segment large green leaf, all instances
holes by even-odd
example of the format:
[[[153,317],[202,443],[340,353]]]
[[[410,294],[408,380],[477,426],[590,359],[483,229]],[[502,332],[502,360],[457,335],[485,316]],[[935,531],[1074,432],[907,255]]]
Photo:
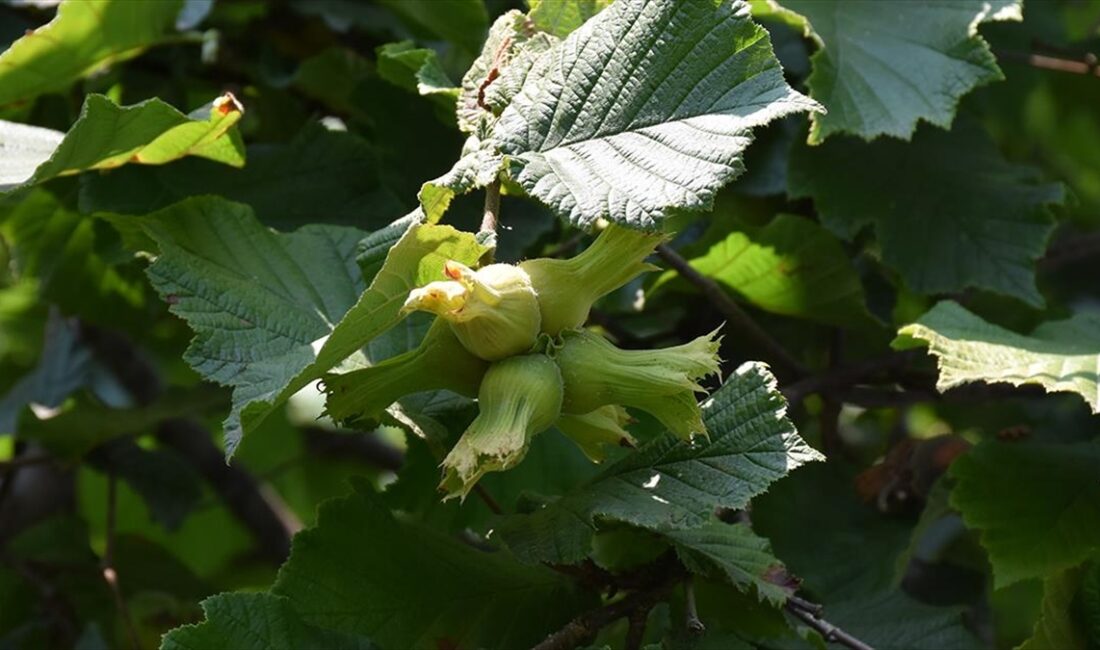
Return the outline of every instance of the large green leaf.
[[[1006,383],[1016,385],[1036,384],[1051,392],[1072,392],[1081,395],[1095,413],[1100,413],[1100,314],[1093,312],[1080,313],[1066,320],[1043,323],[1028,335],[1022,335],[988,322],[953,301],[942,301],[917,321],[900,329],[894,347],[909,347],[926,344],[937,358],[939,369],[937,388],[942,391],[969,382]]]
[[[441,647],[528,648],[593,602],[575,588],[572,581],[545,568],[523,566],[504,552],[488,553],[426,529],[396,521],[364,482],[357,482],[355,494],[322,506],[317,527],[296,535],[290,560],[283,566],[272,592],[289,598],[296,612],[309,624],[346,633],[368,635],[384,648],[434,649]]]
[[[231,95],[227,94],[187,116],[158,99],[151,99],[132,106],[120,107],[103,95],[88,95],[79,118],[61,139],[59,133],[0,122],[0,127],[14,136],[0,144],[0,152],[13,147],[21,160],[22,169],[4,170],[11,178],[10,185],[0,185],[0,192],[25,182],[38,183],[57,177],[77,174],[84,171],[112,169],[126,164],[161,165],[186,156],[198,156],[237,167],[244,166],[244,147],[234,126],[242,116],[242,108]],[[45,144],[59,139],[54,149],[46,151]]]
[[[663,535],[673,542],[682,561],[692,571],[706,575],[718,575],[743,591],[747,591],[751,585],[755,587],[758,597],[778,605],[783,603],[792,592],[791,585],[786,582],[787,575],[782,564],[773,554],[767,539],[757,536],[747,524],[730,525],[719,521],[712,521],[699,528],[667,531]]]
[[[834,133],[852,133],[868,140],[883,134],[909,140],[920,119],[944,128],[950,128],[959,99],[974,87],[1004,78],[991,51],[977,31],[982,21],[1021,20],[1021,0],[939,0],[935,2],[875,2],[864,0],[778,0],[783,7],[807,19],[806,33],[816,41],[820,49],[812,58],[813,70],[808,80],[812,97],[823,104],[828,112],[813,115],[809,142],[818,144]]]
[[[883,514],[856,498],[852,473],[832,462],[810,466],[777,483],[769,492],[753,501],[753,527],[771,541],[772,549],[792,573],[803,580],[802,586],[813,600],[824,604],[824,618],[877,650],[954,649],[976,649],[982,646],[964,626],[960,607],[935,607],[919,602],[900,589],[897,562],[909,542],[913,523]],[[782,643],[781,647],[806,648],[805,644]]]
[[[177,204],[141,220],[146,232],[158,245],[161,253],[147,271],[154,287],[171,305],[172,312],[187,320],[197,334],[184,358],[205,378],[234,387],[233,408],[225,424],[227,454],[232,454],[243,433],[250,430],[287,398],[350,356],[401,319],[399,310],[410,289],[442,276],[442,266],[448,258],[474,265],[484,251],[471,236],[445,226],[414,225],[390,250],[385,264],[366,291],[355,257],[357,244],[366,234],[354,228],[310,225],[287,235],[266,230],[245,206],[210,197],[197,197]]]
[[[1042,255],[1053,225],[1046,205],[1061,202],[1064,193],[1060,184],[1040,183],[1037,169],[1008,163],[980,127],[961,120],[950,133],[929,126],[921,129],[911,143],[885,138],[868,144],[853,138],[835,138],[820,146],[796,145],[791,157],[789,183],[791,196],[813,198],[824,225],[848,239],[866,226],[873,225],[886,263],[898,270],[908,286],[921,293],[952,292],[973,286],[1012,296],[1041,307],[1043,300],[1034,282],[1034,261]]]
[[[743,226],[712,246],[704,253],[691,259],[690,264],[703,275],[714,279],[755,306],[774,313],[808,319],[832,325],[869,327],[875,325],[866,308],[863,287],[844,249],[831,233],[812,221],[795,215],[781,214],[762,228]],[[676,273],[670,270],[658,279],[656,287],[675,279]]]
[[[740,508],[794,468],[822,457],[800,439],[792,423],[785,417],[786,403],[775,387],[775,379],[761,363],[745,363],[703,405],[704,420],[711,439],[689,442],[666,434],[605,469],[589,483],[532,514],[511,517],[497,530],[504,542],[526,561],[572,563],[588,555],[593,534],[601,521],[612,520],[657,530],[673,530],[703,526],[716,507]]]
[[[236,650],[326,650],[332,648],[341,648],[351,650],[373,650],[377,647],[364,637],[319,629],[303,622],[290,605],[288,599],[264,593],[224,593],[207,599],[201,603],[207,619],[200,624],[183,626],[168,633],[162,640],[161,650],[209,650],[213,648],[232,648]]]
[[[81,180],[80,206],[82,211],[142,214],[161,209],[189,196],[213,194],[250,205],[263,224],[282,229],[292,229],[308,223],[354,224],[369,227],[381,226],[404,214],[411,206],[411,195],[402,202],[383,186],[374,148],[361,138],[345,132],[330,131],[311,121],[287,144],[264,143],[247,147],[248,164],[243,169],[234,169],[202,159],[189,158],[161,167],[128,166],[103,174],[85,175]]]
[[[63,90],[76,80],[109,65],[134,57],[169,34],[183,4],[182,0],[160,0],[148,2],[134,2],[130,0],[67,0],[59,5],[56,17],[47,25],[29,32],[0,55],[0,106],[32,99],[42,94]]]
[[[637,227],[656,227],[672,208],[703,209],[709,207],[717,189],[743,171],[742,154],[752,139],[752,129],[791,113],[818,110],[819,105],[787,87],[765,30],[750,21],[748,5],[722,0],[650,0],[613,3],[535,61],[521,88],[494,126],[493,141],[510,158],[512,175],[523,188],[575,224],[587,227],[600,217]]]
[[[960,511],[968,527],[981,531],[981,542],[989,554],[996,586],[1002,587],[1022,579],[1051,576],[1054,572],[1075,566],[1100,549],[1100,483],[1095,479],[1100,473],[1100,446],[1090,443],[1063,445],[990,441],[976,447],[953,464],[950,472],[957,480],[950,504]]]

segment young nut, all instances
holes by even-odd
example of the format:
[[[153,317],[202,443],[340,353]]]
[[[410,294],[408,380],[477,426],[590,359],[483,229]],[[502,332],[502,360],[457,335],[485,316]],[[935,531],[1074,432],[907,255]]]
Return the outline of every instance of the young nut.
[[[391,358],[372,366],[345,373],[325,375],[324,385],[327,396],[327,413],[334,421],[347,423],[365,419],[374,419],[401,397],[421,391],[446,389],[471,397],[475,396],[489,364],[466,350],[444,320],[436,319],[417,348]]]
[[[718,372],[719,360],[717,355],[719,344],[716,331],[683,345],[658,350],[621,350],[602,337],[587,331],[566,332],[556,356],[564,384],[563,412],[570,414],[584,414],[609,404],[617,404],[642,410],[653,415],[672,432],[685,439],[694,434],[706,434],[701,412],[695,397],[695,392],[704,392],[697,380]]]
[[[599,463],[605,460],[607,446],[627,447],[632,448],[636,446],[636,440],[622,427],[632,420],[623,407],[616,405],[607,405],[581,415],[563,413],[555,425],[562,433],[573,441],[592,462]]]
[[[560,416],[563,392],[561,376],[555,362],[542,353],[512,357],[493,363],[485,374],[478,393],[478,415],[442,463],[444,474],[440,489],[446,493],[446,498],[465,496],[485,473],[505,470],[519,463],[524,456],[533,437],[551,426]]]
[[[456,337],[473,354],[485,360],[493,361],[524,353],[531,349],[539,332],[541,318],[536,296],[527,273],[516,266],[505,264],[493,264],[475,271],[457,262],[448,261],[443,269],[449,280],[432,282],[411,292],[402,308],[406,311],[419,310],[434,313],[449,322]]]
[[[601,297],[622,286],[642,273],[657,268],[643,262],[665,237],[658,233],[648,233],[610,224],[587,249],[570,259],[539,258],[525,261],[519,265],[529,276],[537,296],[542,317],[542,332],[555,336],[565,330],[580,327],[587,319],[592,304]]]

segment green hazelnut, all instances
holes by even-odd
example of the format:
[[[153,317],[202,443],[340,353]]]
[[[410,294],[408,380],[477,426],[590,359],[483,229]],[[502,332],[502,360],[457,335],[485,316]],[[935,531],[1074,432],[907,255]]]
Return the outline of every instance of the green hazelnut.
[[[448,261],[443,269],[449,280],[432,282],[411,292],[402,308],[406,311],[419,310],[435,313],[450,324],[457,338],[473,354],[485,360],[493,361],[528,352],[532,347],[539,333],[541,320],[537,299],[527,273],[516,266],[505,264],[493,264],[475,271],[457,262]]]

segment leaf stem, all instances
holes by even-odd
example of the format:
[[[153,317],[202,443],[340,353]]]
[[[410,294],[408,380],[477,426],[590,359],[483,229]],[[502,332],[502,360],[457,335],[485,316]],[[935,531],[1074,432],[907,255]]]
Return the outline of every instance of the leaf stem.
[[[481,231],[487,231],[496,232],[499,216],[500,206],[501,184],[499,179],[495,180],[486,187],[486,191],[483,217],[480,228]]]
[[[774,364],[780,368],[790,377],[803,377],[809,374],[808,370],[789,353],[785,348],[754,321],[715,281],[702,275],[674,250],[666,244],[660,244],[655,248],[658,255],[689,282],[701,290],[704,295],[726,318],[740,333],[748,338],[764,352]]]

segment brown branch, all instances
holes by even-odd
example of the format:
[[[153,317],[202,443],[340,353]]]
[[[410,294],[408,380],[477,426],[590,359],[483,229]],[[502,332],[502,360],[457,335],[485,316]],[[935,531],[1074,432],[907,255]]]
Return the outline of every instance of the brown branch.
[[[474,486],[474,491],[492,513],[496,515],[503,515],[504,511],[497,500],[492,495],[482,484],[479,483]]]
[[[785,606],[787,612],[819,633],[826,642],[841,644],[853,650],[874,650],[874,648],[821,617],[821,607],[803,600],[790,598]]]
[[[535,646],[532,650],[571,650],[591,639],[603,628],[620,619],[632,617],[637,610],[647,612],[673,588],[675,582],[665,582],[653,587],[631,593],[619,600],[596,610],[578,616]]]
[[[124,624],[131,645],[134,650],[140,650],[140,641],[127,604],[119,585],[118,578],[114,563],[114,552],[116,529],[117,491],[117,479],[113,471],[108,473],[107,478],[108,493],[107,498],[105,551],[101,563],[102,576],[112,593],[117,611]]]
[[[53,456],[47,455],[27,455],[5,461],[0,461],[0,474],[15,470],[24,467],[54,462],[56,460]]]
[[[1100,256],[1100,232],[1093,232],[1083,234],[1077,233],[1064,236],[1057,242],[1049,248],[1046,254],[1038,263],[1038,269],[1042,272],[1054,272],[1068,265],[1093,257]]]
[[[295,524],[296,519],[284,502],[270,491],[264,491],[261,485],[250,473],[236,465],[228,465],[221,450],[214,444],[208,431],[194,422],[179,419],[165,421],[159,425],[156,434],[158,441],[180,454],[205,478],[229,510],[249,531],[266,558],[276,564],[281,564],[289,555],[291,538],[300,526]]]
[[[765,356],[788,375],[792,377],[802,377],[809,374],[806,368],[787,352],[785,348],[754,321],[715,281],[702,275],[674,250],[666,244],[659,244],[656,249],[657,254],[686,280],[697,287],[710,302],[724,315],[726,319],[740,334],[745,336],[761,349]]]
[[[496,232],[499,217],[501,194],[501,184],[498,178],[489,184],[486,188],[483,217],[480,228],[481,231],[487,231]]]
[[[801,401],[811,394],[836,391],[870,380],[880,375],[899,370],[925,354],[923,348],[901,352],[894,352],[884,356],[838,367],[821,374],[808,377],[781,390],[788,401],[793,404]]]

